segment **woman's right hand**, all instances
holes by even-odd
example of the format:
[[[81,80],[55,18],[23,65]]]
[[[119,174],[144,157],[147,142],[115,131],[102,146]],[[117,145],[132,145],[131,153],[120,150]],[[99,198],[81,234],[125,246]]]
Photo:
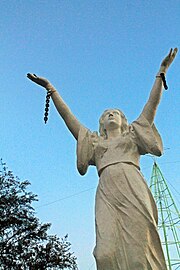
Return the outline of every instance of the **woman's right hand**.
[[[27,79],[28,78],[32,81],[43,87],[47,89],[47,90],[51,88],[52,86],[48,80],[44,78],[40,77],[39,77],[35,74],[28,73],[27,75]]]

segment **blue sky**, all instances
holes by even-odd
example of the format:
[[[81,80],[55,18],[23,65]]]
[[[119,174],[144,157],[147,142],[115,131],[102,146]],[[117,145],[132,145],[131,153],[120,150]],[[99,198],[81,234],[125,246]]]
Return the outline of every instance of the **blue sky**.
[[[161,61],[166,55],[171,47],[180,47],[180,1],[113,1],[61,0],[43,1],[1,0],[0,19],[1,60],[0,71],[1,75],[0,122],[1,137],[0,156],[21,180],[28,179],[31,183],[31,190],[39,196],[39,202],[34,205],[41,222],[52,222],[51,233],[62,236],[68,233],[72,248],[78,258],[79,270],[94,270],[95,266],[92,251],[95,243],[94,222],[94,199],[98,178],[95,168],[90,168],[87,174],[83,177],[78,174],[76,167],[76,144],[73,138],[58,115],[51,102],[49,120],[46,126],[43,122],[45,91],[26,79],[26,73],[31,72],[49,79],[58,90],[73,112],[81,122],[92,130],[98,130],[98,120],[104,109],[115,107],[122,109],[130,122],[136,119],[140,113],[147,99]],[[164,92],[155,121],[162,136],[165,149],[164,155],[157,161],[166,179],[177,189],[179,184],[179,143],[180,69],[180,58],[179,54],[168,71],[167,78],[169,90]],[[150,156],[142,157],[141,165],[142,171],[149,183],[153,162]],[[177,192],[173,193],[178,204],[179,196]]]

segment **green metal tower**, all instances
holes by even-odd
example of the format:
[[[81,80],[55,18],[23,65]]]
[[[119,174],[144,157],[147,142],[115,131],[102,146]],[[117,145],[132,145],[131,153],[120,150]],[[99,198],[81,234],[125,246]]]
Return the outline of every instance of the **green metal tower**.
[[[176,269],[180,270],[180,236],[179,238],[180,230],[180,214],[177,208],[170,191],[168,187],[167,183],[161,171],[156,162],[154,162],[152,172],[151,179],[150,188],[154,197],[158,210],[158,214],[159,218],[158,227],[161,240],[166,260],[167,265],[169,270],[176,270]]]

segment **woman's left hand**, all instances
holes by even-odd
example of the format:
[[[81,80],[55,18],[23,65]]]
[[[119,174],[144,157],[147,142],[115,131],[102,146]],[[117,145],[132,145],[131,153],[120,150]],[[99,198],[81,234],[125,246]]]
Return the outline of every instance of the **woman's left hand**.
[[[161,64],[160,71],[162,72],[166,72],[169,67],[175,58],[176,54],[177,54],[178,48],[172,49],[172,47],[169,53],[164,59]]]

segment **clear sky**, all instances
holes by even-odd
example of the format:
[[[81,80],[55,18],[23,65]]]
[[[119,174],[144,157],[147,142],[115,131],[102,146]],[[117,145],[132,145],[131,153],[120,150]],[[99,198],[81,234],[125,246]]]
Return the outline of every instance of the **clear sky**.
[[[136,119],[140,113],[147,99],[161,61],[166,55],[171,47],[180,47],[180,2],[176,0],[171,1],[153,0],[149,1],[87,0],[31,0],[27,1],[19,0],[2,0],[0,6],[0,53],[1,59],[0,72],[1,76],[0,103],[0,128],[1,134],[0,155],[11,170],[23,180],[28,179],[31,183],[31,190],[38,195],[39,201],[34,205],[38,216],[42,222],[52,222],[50,233],[57,234],[61,237],[68,233],[72,248],[78,258],[78,265],[80,270],[94,270],[95,266],[92,251],[95,243],[94,222],[94,201],[98,178],[95,168],[89,168],[88,173],[83,177],[78,174],[76,167],[76,142],[65,126],[51,102],[49,120],[46,126],[43,122],[45,91],[26,78],[26,73],[30,72],[48,78],[58,90],[73,112],[81,122],[92,130],[98,130],[98,119],[104,109],[115,107],[122,109],[130,122]],[[172,193],[178,204],[179,194],[174,190],[179,188],[179,171],[180,159],[179,134],[180,80],[180,55],[178,54],[167,75],[169,90],[164,92],[155,121],[162,136],[165,148],[164,155],[157,161],[165,177],[173,188]],[[153,162],[151,156],[144,156],[141,162],[142,171],[149,183]]]

